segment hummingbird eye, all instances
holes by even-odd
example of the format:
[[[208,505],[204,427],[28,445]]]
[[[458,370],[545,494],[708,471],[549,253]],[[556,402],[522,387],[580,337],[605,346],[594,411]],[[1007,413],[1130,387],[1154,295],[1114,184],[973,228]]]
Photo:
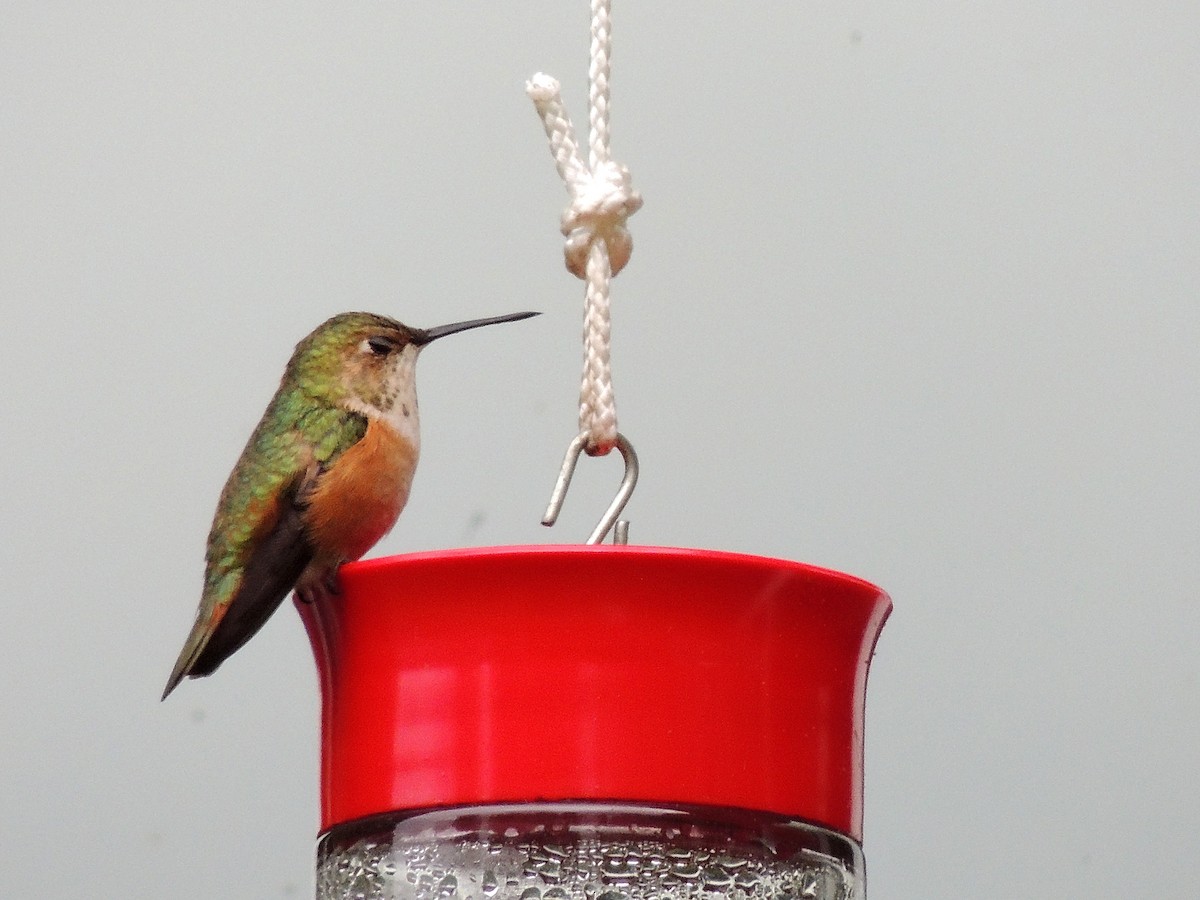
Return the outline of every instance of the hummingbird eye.
[[[397,349],[397,344],[393,339],[383,336],[372,336],[365,340],[365,349],[378,356],[385,356]]]

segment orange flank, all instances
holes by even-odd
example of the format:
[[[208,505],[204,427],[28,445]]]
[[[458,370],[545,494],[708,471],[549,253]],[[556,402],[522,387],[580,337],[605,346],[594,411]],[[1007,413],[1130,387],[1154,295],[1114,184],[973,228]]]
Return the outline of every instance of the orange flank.
[[[323,554],[346,560],[357,560],[393,527],[407,500],[418,455],[417,447],[388,424],[371,416],[364,436],[341,455],[333,466],[319,478],[310,497],[306,516],[308,536],[313,546],[321,548]]]

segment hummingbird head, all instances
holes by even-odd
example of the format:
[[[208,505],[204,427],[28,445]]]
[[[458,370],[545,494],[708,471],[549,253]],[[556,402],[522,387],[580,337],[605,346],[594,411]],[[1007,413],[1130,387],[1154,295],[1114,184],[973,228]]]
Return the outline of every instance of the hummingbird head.
[[[416,413],[415,382],[415,363],[420,350],[433,341],[450,334],[487,325],[519,320],[539,314],[532,311],[461,322],[425,329],[413,328],[387,316],[362,312],[350,312],[331,317],[298,344],[288,368],[288,374],[303,392],[323,401],[345,406],[367,415],[408,418]]]

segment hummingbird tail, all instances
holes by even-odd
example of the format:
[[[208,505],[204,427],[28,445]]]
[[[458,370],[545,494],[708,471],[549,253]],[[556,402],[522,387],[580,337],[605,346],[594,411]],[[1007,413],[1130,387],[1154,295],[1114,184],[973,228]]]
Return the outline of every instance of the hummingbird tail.
[[[211,618],[197,620],[176,662],[160,700],[165,700],[185,677],[193,673],[197,662],[215,631],[220,617],[218,613],[214,622]],[[225,612],[223,608],[218,607],[219,613]]]
[[[186,672],[177,664],[175,669],[172,673],[161,696],[160,701],[165,701],[167,698],[179,684],[185,676]]]

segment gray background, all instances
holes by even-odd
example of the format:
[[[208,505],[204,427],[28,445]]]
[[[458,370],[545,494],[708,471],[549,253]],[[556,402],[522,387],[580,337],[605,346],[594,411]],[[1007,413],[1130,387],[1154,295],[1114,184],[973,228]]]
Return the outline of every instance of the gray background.
[[[873,899],[1200,896],[1194,840],[1200,821],[1197,564],[1200,232],[1200,8],[1194,3],[981,2],[635,3],[617,2],[613,147],[648,200],[633,222],[635,259],[614,285],[614,366],[622,428],[641,451],[644,477],[630,510],[635,542],[753,551],[841,568],[882,584],[897,602],[874,663],[868,705],[866,844]],[[7,3],[0,7],[0,272],[3,459],[0,753],[0,892],[4,897],[257,898],[309,896],[317,809],[317,689],[304,634],[290,606],[214,678],[186,684],[163,706],[157,696],[192,619],[214,499],[296,341],[330,313],[366,307],[421,326],[526,308],[545,310],[542,319],[446,340],[421,361],[425,451],[409,510],[375,554],[461,546],[582,539],[620,475],[617,459],[585,462],[558,528],[537,523],[575,419],[581,284],[563,271],[556,222],[565,197],[522,84],[539,68],[562,78],[574,118],[585,119],[586,3],[206,3]]]

